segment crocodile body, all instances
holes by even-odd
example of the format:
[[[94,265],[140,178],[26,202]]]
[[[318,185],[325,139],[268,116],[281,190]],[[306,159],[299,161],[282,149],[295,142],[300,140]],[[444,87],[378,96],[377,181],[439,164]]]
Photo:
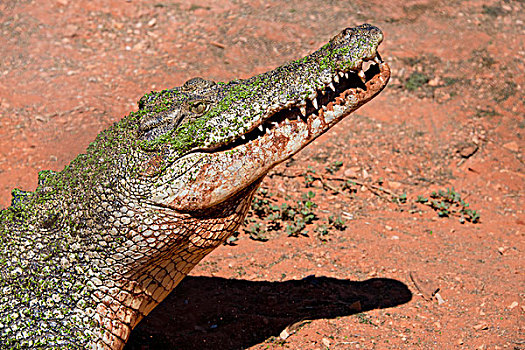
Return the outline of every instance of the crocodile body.
[[[101,133],[87,149],[60,172],[44,171],[39,173],[38,188],[33,192],[13,191],[12,205],[0,213],[0,348],[83,349],[122,349],[137,323],[169,294],[199,261],[228,238],[242,222],[249,208],[253,194],[263,178],[271,168],[293,155],[350,113],[371,99],[385,87],[390,75],[388,65],[381,61],[376,49],[384,37],[379,29],[367,24],[354,28],[347,28],[314,53],[268,72],[248,79],[221,83],[195,78],[176,88],[147,94],[139,102],[139,109]]]

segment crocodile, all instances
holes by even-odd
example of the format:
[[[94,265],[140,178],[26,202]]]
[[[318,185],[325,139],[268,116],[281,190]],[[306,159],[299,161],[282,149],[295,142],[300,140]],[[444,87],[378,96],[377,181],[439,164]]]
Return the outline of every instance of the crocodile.
[[[40,171],[36,191],[13,190],[11,206],[0,212],[0,343],[3,349],[122,349],[134,327],[167,296],[197,263],[234,233],[246,216],[254,193],[269,170],[290,157],[375,96],[387,85],[391,70],[377,52],[384,35],[376,26],[365,24],[345,29],[312,54],[251,78],[235,80],[226,83],[194,78],[175,88],[146,94],[140,99],[137,110],[98,135],[88,148],[61,171]]]

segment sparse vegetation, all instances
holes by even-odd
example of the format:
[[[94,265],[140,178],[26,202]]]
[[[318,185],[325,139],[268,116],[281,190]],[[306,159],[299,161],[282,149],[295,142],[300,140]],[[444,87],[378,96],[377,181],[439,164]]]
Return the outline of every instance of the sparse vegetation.
[[[310,167],[302,175],[305,180],[304,187],[307,191],[302,193],[300,200],[294,201],[287,196],[282,203],[273,193],[264,188],[259,190],[253,200],[251,210],[245,221],[243,230],[248,234],[250,239],[266,242],[271,236],[271,232],[284,232],[291,237],[308,236],[310,226],[316,221],[321,220],[312,230],[317,238],[324,242],[329,240],[330,232],[334,230],[343,231],[347,228],[345,220],[339,215],[330,214],[324,217],[317,212],[318,205],[314,201],[315,196],[314,185],[317,180],[321,181],[320,189],[347,196],[358,193],[358,188],[363,186],[380,198],[398,204],[401,210],[407,204],[423,204],[435,211],[439,217],[459,217],[460,222],[480,223],[480,215],[478,211],[471,209],[469,205],[453,187],[431,192],[428,198],[419,194],[416,199],[410,199],[406,193],[398,194],[382,187],[385,179],[381,178],[372,183],[367,183],[354,179],[349,180],[338,177],[327,178],[334,173],[334,168],[342,167],[342,162],[335,162],[324,168],[330,174],[325,177],[316,174],[315,170]],[[238,233],[228,239],[226,244],[234,244],[238,239]],[[344,183],[338,187],[329,183],[330,180]],[[415,213],[419,210],[411,210],[410,213]]]
[[[273,198],[273,194],[262,188],[258,192],[253,201],[251,211],[245,222],[245,230],[249,235],[251,239],[262,241],[268,240],[265,233],[269,231],[275,231],[284,229],[288,236],[292,236],[307,235],[308,231],[304,229],[318,218],[314,210],[318,206],[313,200],[315,193],[311,191],[302,194],[302,199],[293,203],[287,201],[279,205],[275,204],[276,200]]]
[[[334,217],[332,214],[328,219],[328,223],[333,227],[338,230],[343,231],[345,230],[347,226],[346,225],[344,219],[343,219],[339,216]]]
[[[505,81],[505,83],[494,90],[494,100],[498,103],[500,103],[506,100],[517,93],[517,84],[513,81]]]
[[[502,7],[498,5],[492,6],[486,5],[482,5],[482,14],[487,15],[493,17],[497,17],[502,15],[505,13]]]
[[[359,313],[356,315],[359,323],[364,324],[374,325],[375,327],[375,324],[371,321],[371,317],[364,313]]]
[[[325,167],[328,173],[333,174],[339,170],[343,165],[343,162],[341,161],[333,161],[329,166]]]
[[[430,199],[422,196],[417,196],[416,202],[427,205],[437,212],[438,216],[443,217],[458,216],[461,223],[468,221],[474,223],[478,223],[480,219],[480,214],[475,210],[470,209],[470,205],[463,200],[458,192],[453,188],[448,188],[445,190],[433,191],[430,195]]]
[[[408,78],[405,83],[405,88],[409,91],[413,92],[425,85],[430,81],[430,79],[425,73],[417,72],[413,72]]]
[[[479,118],[488,117],[493,117],[499,115],[493,108],[490,107],[486,109],[480,108],[476,110],[475,116]]]

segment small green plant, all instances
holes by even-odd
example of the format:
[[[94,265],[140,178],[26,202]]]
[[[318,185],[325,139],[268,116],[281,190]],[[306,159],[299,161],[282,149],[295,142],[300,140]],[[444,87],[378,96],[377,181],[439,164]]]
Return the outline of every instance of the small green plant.
[[[358,186],[355,181],[349,180],[348,180],[343,183],[342,190],[347,190],[351,193],[357,193],[358,187]]]
[[[324,224],[319,224],[315,229],[316,234],[317,232],[317,237],[322,241],[328,241],[328,237],[327,237],[329,233],[328,226]]]
[[[374,325],[374,324],[371,320],[369,316],[368,316],[364,313],[359,313],[355,316],[357,316],[358,320],[359,323],[363,324],[367,324]]]
[[[307,235],[307,231],[305,231],[306,225],[310,224],[317,219],[317,215],[312,210],[318,206],[311,200],[315,197],[315,193],[311,191],[307,192],[308,193],[303,193],[301,201],[297,201],[297,207],[293,208],[287,207],[286,216],[287,214],[288,219],[293,222],[287,224],[286,229],[286,233],[290,236]],[[293,216],[289,215],[293,213]]]
[[[333,163],[328,166],[325,167],[326,171],[331,174],[333,174],[339,170],[343,165],[343,162],[341,161],[334,161]]]
[[[307,188],[312,187],[312,185],[315,179],[314,179],[313,175],[316,173],[314,169],[311,168],[311,166],[309,166],[306,172],[303,175],[306,189]]]
[[[338,230],[343,231],[345,230],[347,226],[346,225],[344,219],[339,216],[334,217],[333,215],[331,216],[329,216],[328,221],[329,224]]]
[[[285,221],[292,220],[294,219],[297,212],[293,207],[286,203],[283,203],[280,208],[280,211],[281,219]]]
[[[426,84],[430,81],[430,79],[426,74],[419,72],[413,72],[406,81],[405,84],[405,88],[409,91],[413,92],[420,88]]]
[[[309,224],[310,223],[317,218],[316,214],[312,210],[317,207],[317,203],[316,205],[312,200],[315,196],[315,193],[311,191],[307,193],[302,195],[302,201],[298,202],[297,201],[300,214],[302,215],[305,222]]]
[[[258,190],[258,195],[253,197],[255,198],[252,201],[251,209],[256,216],[260,218],[266,217],[271,211],[269,206],[270,204],[269,198],[271,197],[271,193],[269,193],[267,189],[262,188]]]
[[[264,235],[265,231],[258,222],[249,227],[249,235],[250,239],[258,241],[266,242],[268,239],[265,234]]]
[[[232,245],[232,246],[236,245],[236,242],[240,239],[238,238],[239,232],[235,232],[232,236],[228,237],[224,244],[228,245]]]
[[[444,77],[443,80],[443,86],[446,87],[462,82],[462,79],[458,78],[450,77]]]
[[[416,202],[430,206],[440,217],[458,216],[461,223],[468,221],[472,223],[478,223],[480,219],[480,213],[469,208],[470,205],[463,200],[459,192],[457,192],[453,187],[443,190],[433,191],[430,195],[430,200],[422,196],[417,196]]]
[[[486,5],[482,5],[482,14],[494,17],[497,17],[503,15],[505,12],[502,7],[498,5],[492,6]]]
[[[392,196],[392,202],[399,204],[403,204],[407,202],[407,197],[406,193],[404,193],[398,196]]]
[[[423,204],[428,202],[428,199],[420,195],[419,194],[416,200],[416,203],[423,203]]]
[[[264,241],[268,240],[266,233],[280,230],[284,227],[286,233],[291,236],[307,235],[306,227],[318,218],[314,211],[317,205],[313,200],[316,194],[312,191],[304,192],[301,200],[294,203],[287,202],[276,205],[276,199],[272,198],[273,195],[262,187],[257,193],[252,202],[251,210],[245,221],[245,227],[244,231],[249,234],[250,238],[255,240]],[[291,199],[286,196],[285,200],[289,201]],[[228,245],[235,241],[228,241]]]
[[[491,117],[499,115],[493,108],[483,109],[484,108],[480,108],[476,110],[475,116],[479,118],[487,117]]]
[[[459,219],[461,223],[464,223],[465,221],[466,220],[473,223],[478,223],[480,219],[480,214],[476,210],[472,210],[467,208],[463,208],[462,211],[463,216],[459,217],[461,218]]]
[[[288,236],[297,237],[301,235],[307,236],[307,231],[304,231],[304,230],[306,226],[305,221],[301,218],[299,218],[292,223],[287,224],[286,228],[285,230]]]

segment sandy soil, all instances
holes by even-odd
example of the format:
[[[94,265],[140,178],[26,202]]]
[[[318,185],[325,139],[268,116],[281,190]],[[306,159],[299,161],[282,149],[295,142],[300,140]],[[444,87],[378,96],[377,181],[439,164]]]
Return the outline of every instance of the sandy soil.
[[[219,0],[215,1],[125,1],[20,0],[0,2],[0,206],[9,206],[11,188],[34,190],[39,169],[60,170],[92,141],[96,134],[132,110],[144,92],[177,86],[195,75],[222,81],[251,76],[313,51],[344,27],[370,22],[386,33],[381,52],[393,69],[393,80],[381,95],[288,162],[276,168],[264,182],[257,206],[238,236],[206,258],[162,305],[136,328],[126,349],[401,349],[524,349],[525,280],[524,275],[524,146],[525,14],[523,1],[298,1]],[[299,228],[301,217],[273,219],[266,216],[272,205],[283,206],[306,208],[316,219]],[[447,215],[437,207],[448,200],[456,202]]]

